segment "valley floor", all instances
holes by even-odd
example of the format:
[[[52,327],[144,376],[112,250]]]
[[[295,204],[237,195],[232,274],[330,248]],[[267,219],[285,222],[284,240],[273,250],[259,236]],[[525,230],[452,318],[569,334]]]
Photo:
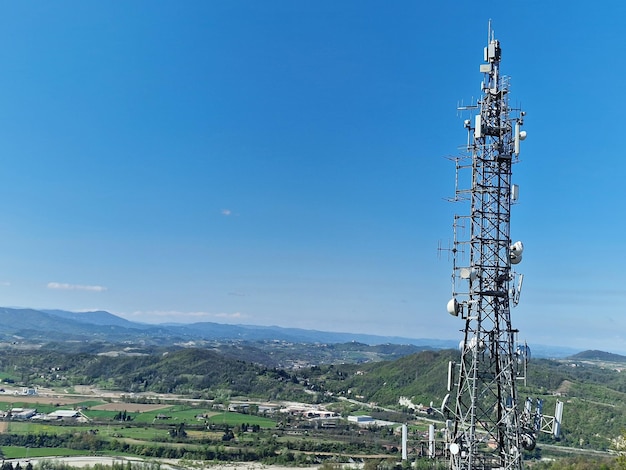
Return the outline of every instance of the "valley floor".
[[[173,459],[156,459],[145,460],[137,458],[122,456],[117,457],[105,456],[78,456],[74,457],[51,457],[27,459],[7,459],[6,462],[12,463],[14,467],[18,462],[23,469],[29,462],[34,466],[44,461],[62,462],[72,467],[80,468],[87,467],[92,467],[98,464],[110,466],[116,464],[129,462],[134,463],[158,463],[161,470],[176,470],[189,469],[200,470],[204,469],[217,470],[294,470],[294,467],[267,465],[255,462],[249,462],[238,464],[224,464],[218,462],[214,463],[206,461],[195,461],[191,462]],[[317,470],[318,466],[305,467],[309,470]],[[354,469],[354,464],[350,466]]]

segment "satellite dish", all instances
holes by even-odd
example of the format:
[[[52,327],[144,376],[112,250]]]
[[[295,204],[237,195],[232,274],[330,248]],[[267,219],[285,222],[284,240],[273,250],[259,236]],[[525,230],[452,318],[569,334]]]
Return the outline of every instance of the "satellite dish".
[[[521,362],[526,361],[526,362],[530,361],[531,357],[531,352],[530,347],[526,344],[522,345],[518,345],[516,349],[515,354],[518,358],[518,362]]]
[[[441,408],[440,410],[442,415],[444,415],[447,408],[447,404],[449,400],[450,396],[449,392],[448,395],[447,393],[442,401]]]
[[[455,298],[452,298],[447,304],[447,310],[449,314],[454,316],[458,316],[461,307],[460,306],[458,302]]]
[[[468,343],[468,347],[472,350],[476,349],[477,345],[478,347],[478,351],[482,352],[485,348],[485,344],[483,340],[478,341],[477,337],[473,336],[469,341]]]
[[[524,250],[523,245],[521,241],[517,241],[512,245],[510,247],[510,260],[511,264],[517,264],[521,262],[522,258],[523,248]]]
[[[451,443],[449,447],[450,453],[453,455],[458,455],[460,450],[460,448],[458,444],[456,443]]]
[[[459,272],[459,276],[463,279],[469,279],[473,281],[480,275],[480,271],[478,269],[474,268],[464,267],[465,268],[461,268]]]
[[[528,432],[521,433],[522,445],[525,450],[531,451],[535,448],[536,444],[536,438],[532,433]]]

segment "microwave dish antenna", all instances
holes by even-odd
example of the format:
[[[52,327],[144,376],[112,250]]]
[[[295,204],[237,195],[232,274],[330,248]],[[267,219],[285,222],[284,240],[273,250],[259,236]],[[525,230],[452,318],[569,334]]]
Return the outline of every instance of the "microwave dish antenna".
[[[448,385],[450,396],[443,405],[451,420],[447,435],[447,445],[450,468],[457,470],[489,469],[516,470],[523,468],[523,450],[534,448],[539,427],[531,417],[538,415],[524,410],[519,401],[516,383],[525,373],[531,350],[517,347],[517,333],[511,323],[511,310],[519,301],[523,277],[514,270],[521,266],[524,247],[521,241],[511,239],[511,208],[518,200],[520,188],[512,183],[512,168],[519,160],[521,145],[528,135],[522,129],[525,113],[509,104],[510,79],[501,73],[502,48],[490,26],[487,44],[479,70],[482,75],[481,94],[475,105],[459,107],[468,136],[467,143],[455,159],[456,173],[455,197],[451,200],[463,206],[465,215],[455,215],[454,220],[452,298],[447,305],[447,312],[463,322],[460,359],[449,374]]]

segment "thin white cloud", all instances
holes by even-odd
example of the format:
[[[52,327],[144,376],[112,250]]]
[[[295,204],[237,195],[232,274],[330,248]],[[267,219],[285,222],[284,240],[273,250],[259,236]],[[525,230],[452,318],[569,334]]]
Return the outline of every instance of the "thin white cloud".
[[[226,216],[230,216],[232,213],[233,212],[229,209],[223,209],[221,212],[222,215]]]
[[[207,321],[211,321],[216,319],[225,320],[238,320],[250,317],[242,312],[235,312],[231,313],[223,312],[214,313],[197,311],[193,312],[185,312],[169,310],[167,311],[137,311],[127,314],[120,314],[118,315],[130,320],[146,322],[147,323],[162,323],[166,322],[183,323],[189,323]]]
[[[233,291],[228,293],[228,295],[232,296],[241,297],[245,297],[246,295],[245,293],[237,291]]]
[[[234,312],[236,313],[218,313],[214,315],[215,317],[222,318],[237,319],[242,318],[246,318],[247,316],[239,312]]]
[[[81,291],[102,292],[107,290],[107,288],[103,286],[95,285],[86,285],[63,283],[54,282],[50,282],[46,285],[48,289],[59,290],[76,290]]]

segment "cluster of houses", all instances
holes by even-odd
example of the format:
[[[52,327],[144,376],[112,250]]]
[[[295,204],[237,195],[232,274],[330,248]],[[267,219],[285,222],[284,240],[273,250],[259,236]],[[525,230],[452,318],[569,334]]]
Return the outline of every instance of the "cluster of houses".
[[[28,396],[34,396],[38,394],[36,388],[24,387],[20,390],[16,389],[12,390],[5,390],[4,388],[0,388],[0,393],[7,394],[19,395]]]
[[[15,407],[7,411],[0,412],[0,419],[25,420],[39,420],[46,421],[69,420],[79,422],[85,422],[89,419],[79,411],[75,410],[56,410],[50,413],[38,413],[36,409],[32,408],[27,408]]]
[[[45,421],[70,420],[78,422],[84,422],[89,421],[87,417],[79,411],[75,410],[56,410],[50,413],[39,413],[36,408],[13,407],[6,411],[0,411],[0,419],[21,420],[40,420]],[[24,387],[22,388],[8,389],[0,388],[0,393],[21,396],[38,396],[37,388],[31,387]]]
[[[233,402],[228,405],[228,411],[250,413],[254,407],[254,411],[259,414],[274,414],[278,413],[311,423],[315,423],[314,426],[329,427],[335,427],[337,422],[343,418],[339,413],[327,410],[322,406],[299,404],[291,404],[286,406],[282,406],[274,404],[252,404],[248,402]],[[391,426],[397,424],[392,422],[372,418],[371,416],[348,416],[347,421],[362,427],[385,426]]]
[[[329,419],[336,420],[341,418],[341,415],[335,412],[329,411],[321,407],[317,406],[297,405],[293,404],[285,407],[280,408],[279,412],[285,414],[296,416],[307,419],[322,419],[320,420]]]
[[[348,416],[348,421],[356,424],[362,427],[387,426],[392,426],[398,424],[393,422],[384,420],[375,419],[368,415],[356,415],[352,416]]]
[[[421,404],[414,404],[409,398],[405,397],[400,397],[398,402],[400,406],[405,407],[411,410],[416,413],[419,413],[431,415],[435,412],[433,406],[432,401],[429,407]]]
[[[321,406],[314,406],[302,404],[292,404],[287,406],[283,406],[276,404],[266,403],[266,404],[246,402],[231,402],[228,406],[228,411],[235,412],[256,414],[265,415],[270,415],[278,413],[284,414],[305,419],[340,419],[341,415],[335,412],[329,411]]]
[[[332,411],[328,411],[322,406],[299,404],[294,403],[287,406],[269,403],[231,402],[228,406],[228,411],[235,412],[265,415],[272,415],[281,414],[295,418],[300,421],[305,421],[314,422],[316,426],[329,427],[334,427],[338,421],[342,418],[340,414]]]

